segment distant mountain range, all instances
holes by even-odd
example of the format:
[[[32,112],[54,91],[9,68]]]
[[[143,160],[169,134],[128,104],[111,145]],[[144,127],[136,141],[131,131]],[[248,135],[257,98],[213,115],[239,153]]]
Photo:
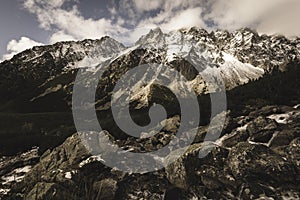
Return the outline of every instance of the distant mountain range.
[[[205,93],[205,89],[201,83],[201,77],[197,76],[200,68],[202,73],[210,73],[215,70],[219,72],[224,80],[226,88],[230,89],[258,79],[275,70],[285,71],[288,64],[299,60],[300,39],[289,40],[283,36],[276,36],[258,35],[255,31],[248,29],[241,29],[232,33],[225,31],[217,31],[209,33],[205,30],[194,27],[190,29],[185,29],[164,33],[158,28],[141,37],[133,47],[127,47],[109,37],[104,37],[99,40],[85,40],[77,42],[61,42],[53,45],[36,47],[25,51],[0,64],[0,91],[2,103],[0,110],[17,112],[44,111],[58,111],[69,108],[72,91],[72,84],[78,68],[84,68],[97,72],[98,66],[105,61],[109,69],[106,74],[107,77],[118,77],[139,63],[156,63],[163,64],[179,71],[188,79],[188,83],[180,83],[178,79],[171,83],[173,88],[180,89],[180,84],[184,84],[192,88],[199,94]],[[54,102],[45,106],[44,102]],[[107,84],[114,84],[109,79]],[[197,65],[197,70],[191,65]],[[105,86],[99,85],[99,89]],[[20,103],[25,106],[20,107]],[[141,92],[139,87],[137,91]]]

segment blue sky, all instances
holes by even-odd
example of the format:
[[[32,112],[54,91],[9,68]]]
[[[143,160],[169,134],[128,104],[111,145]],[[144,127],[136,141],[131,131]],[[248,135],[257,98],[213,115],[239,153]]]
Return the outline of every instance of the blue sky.
[[[299,12],[300,4],[299,0],[181,0],[1,0],[0,15],[1,36],[0,43],[0,60],[7,59],[19,52],[36,45],[48,44],[52,44],[59,41],[70,40],[81,40],[87,38],[95,39],[107,35],[111,36],[120,41],[128,45],[133,43],[142,35],[146,33],[152,28],[160,27],[166,32],[172,30],[186,27],[197,26],[210,30],[221,29],[225,29],[232,31],[246,26],[258,30],[259,33],[276,34],[283,34],[287,36],[300,36],[300,28],[298,20],[300,16]]]
[[[14,39],[18,39],[22,36],[31,37],[35,40],[40,41],[46,41],[48,37],[52,34],[44,31],[38,27],[39,24],[35,18],[29,13],[26,10],[22,9],[22,5],[21,1],[9,0],[1,0],[0,13],[0,28],[1,26],[0,32],[1,36],[0,43],[0,56],[6,53],[6,49],[8,42]]]

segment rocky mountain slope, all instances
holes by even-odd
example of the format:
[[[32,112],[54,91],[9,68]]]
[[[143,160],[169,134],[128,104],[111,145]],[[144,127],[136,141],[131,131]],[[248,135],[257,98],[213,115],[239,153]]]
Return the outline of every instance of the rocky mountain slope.
[[[300,39],[289,40],[283,36],[274,36],[260,35],[251,29],[241,29],[231,33],[222,30],[209,33],[203,29],[194,27],[165,33],[158,29],[152,30],[137,41],[135,45],[127,47],[109,37],[105,37],[98,40],[87,40],[76,42],[62,42],[54,45],[37,47],[27,50],[0,64],[0,112],[1,136],[0,149],[1,154],[0,167],[1,184],[0,193],[4,199],[203,199],[216,199],[300,198],[299,187],[300,178],[299,157],[300,77]],[[90,83],[97,81],[96,106],[98,118],[109,139],[114,141],[125,150],[133,152],[147,152],[159,149],[168,144],[176,132],[180,121],[178,103],[170,91],[184,95],[185,88],[193,90],[197,95],[201,112],[201,120],[195,140],[183,157],[162,170],[143,174],[124,173],[107,167],[101,162],[103,155],[93,156],[83,146],[76,132],[71,115],[71,108],[74,80],[79,69],[88,75]],[[169,68],[158,68],[156,74],[146,71],[144,75],[132,85],[129,79],[126,90],[133,89],[133,95],[130,100],[132,118],[139,124],[148,124],[148,108],[156,102],[166,107],[168,118],[164,128],[156,135],[148,139],[128,137],[114,122],[110,103],[114,88],[119,80],[129,71],[140,65],[149,63],[163,64]],[[216,92],[214,87],[209,87],[200,74],[213,74],[218,71],[221,76],[216,82],[224,81],[227,92],[228,107],[226,123],[221,136],[218,140],[204,141],[210,118],[210,101],[208,93]],[[172,77],[163,88],[153,81],[145,85],[146,80],[164,79]],[[208,156],[199,159],[199,151],[215,146]],[[172,159],[172,153],[163,159]],[[178,72],[183,76],[174,76]]]
[[[0,63],[1,78],[0,93],[2,97],[1,111],[25,112],[34,110],[39,111],[59,111],[69,108],[72,91],[72,84],[78,68],[85,68],[89,71],[97,73],[99,65],[105,61],[107,68],[112,70],[106,70],[103,84],[115,84],[115,81],[130,69],[144,63],[157,63],[167,65],[181,73],[189,82],[182,82],[177,78],[169,85],[179,91],[183,86],[192,87],[198,95],[207,92],[198,73],[208,74],[215,70],[219,71],[227,89],[231,89],[257,79],[277,69],[284,71],[287,64],[299,59],[300,39],[289,40],[283,36],[272,36],[260,35],[249,29],[243,29],[230,33],[226,31],[218,31],[209,33],[203,29],[195,28],[183,29],[164,34],[160,29],[152,30],[146,35],[139,39],[133,47],[126,48],[121,44],[109,37],[105,37],[99,40],[86,40],[79,42],[64,42],[49,46],[36,47],[18,54],[11,60]],[[43,105],[54,96],[61,96],[60,102],[55,102],[55,105]],[[171,72],[160,71],[168,76]],[[105,85],[99,85],[99,88],[105,88]],[[137,87],[137,92],[142,88]],[[107,90],[111,89],[106,86]]]

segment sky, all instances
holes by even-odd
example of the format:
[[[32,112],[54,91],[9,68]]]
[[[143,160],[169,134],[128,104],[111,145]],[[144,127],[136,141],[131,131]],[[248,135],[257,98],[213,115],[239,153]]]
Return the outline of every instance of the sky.
[[[256,30],[261,34],[281,34],[291,37],[300,36],[300,0],[0,0],[0,60],[10,59],[14,55],[33,46],[51,44],[61,41],[91,39],[96,39],[108,35],[127,45],[133,44],[140,36],[145,34],[154,28],[159,27],[166,32],[182,28],[188,28],[193,26],[197,26],[212,31],[218,29],[224,29],[232,31],[245,27],[249,27]]]

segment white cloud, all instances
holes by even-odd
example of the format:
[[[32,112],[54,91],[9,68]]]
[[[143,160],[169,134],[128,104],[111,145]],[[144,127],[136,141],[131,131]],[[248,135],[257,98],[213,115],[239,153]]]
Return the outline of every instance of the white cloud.
[[[263,0],[265,1],[257,0],[227,0],[225,1],[217,1],[212,5],[212,9],[210,13],[205,16],[206,18],[211,20],[215,22],[219,28],[223,28],[233,30],[231,29],[236,29],[242,27],[251,25],[258,21],[263,20],[264,15],[275,7],[289,0]]]
[[[210,12],[204,15],[204,19],[212,21],[215,23],[217,28],[232,30],[244,27],[248,27],[256,29],[261,33],[272,34],[278,33],[283,34],[288,36],[300,34],[300,25],[297,19],[300,19],[300,14],[299,9],[300,5],[298,0],[231,0],[227,0],[225,1],[215,1],[212,5]]]
[[[39,46],[44,44],[35,41],[29,38],[25,37],[22,37],[18,40],[12,40],[8,43],[7,47],[7,51],[8,53],[3,56],[4,61],[5,60],[10,59],[15,55],[27,49],[29,49],[35,46]]]
[[[32,13],[36,15],[41,27],[47,30],[53,29],[57,29],[59,30],[54,37],[55,39],[59,33],[60,37],[64,32],[64,35],[73,36],[71,37],[78,40],[88,38],[94,39],[99,38],[105,35],[109,35],[116,30],[125,30],[117,24],[113,24],[111,20],[103,18],[95,20],[90,18],[86,20],[81,14],[76,6],[69,10],[66,10],[61,7],[66,0],[51,0],[56,3],[52,4],[46,1],[38,0],[25,0],[24,7]]]
[[[199,26],[208,29],[214,29],[218,28],[232,30],[244,27],[256,28],[263,33],[274,33],[295,34],[300,31],[290,31],[298,29],[297,20],[300,16],[297,10],[290,12],[291,8],[299,8],[299,6],[289,6],[289,10],[281,5],[291,5],[298,0],[228,0],[224,1],[220,0],[212,0],[208,1],[204,0],[151,0],[147,1],[141,0],[127,0],[117,1],[118,5],[108,8],[109,13],[111,14],[110,18],[90,19],[84,18],[76,6],[68,10],[61,8],[64,3],[71,0],[52,0],[48,1],[38,0],[24,0],[24,7],[32,13],[36,15],[41,27],[45,29],[57,29],[58,31],[50,38],[50,42],[60,41],[64,39],[69,40],[90,38],[94,39],[106,35],[110,35],[119,39],[126,43],[133,43],[139,37],[150,29],[158,26],[165,30],[170,30],[193,26]],[[271,13],[276,10],[275,16],[270,17],[269,13]],[[292,20],[294,25],[284,28],[285,25],[291,24]],[[208,25],[207,21],[213,22],[214,26]],[[158,9],[159,12],[146,12]],[[126,25],[130,25],[134,28],[127,28]]]
[[[291,37],[300,36],[300,21],[299,23],[300,14],[299,10],[300,6],[300,2],[298,1],[289,1],[289,3],[281,5],[282,6],[278,7],[271,12],[268,13],[257,27],[258,31],[262,33],[271,34],[283,34],[286,36]]]
[[[160,11],[155,15],[150,16],[143,18],[141,13],[136,19],[136,26],[132,33],[132,39],[137,40],[140,35],[137,33],[142,33],[149,32],[149,30],[158,27],[162,29],[167,32],[171,30],[194,26],[199,26],[205,28],[206,26],[201,16],[202,12],[202,8],[198,6],[199,1],[190,0],[190,1],[175,0],[169,1],[171,0],[160,0],[159,3]],[[151,10],[155,7],[146,8],[149,6],[144,0],[144,5],[145,9]]]
[[[206,28],[206,26],[202,18],[201,17],[202,9],[199,7],[195,8],[192,8],[185,10],[180,13],[179,13],[173,17],[168,21],[162,24],[161,25],[162,28],[168,30],[174,30],[182,28],[186,28],[196,26],[204,28]]]
[[[186,0],[188,1],[180,0],[165,0],[163,8],[165,12],[170,12],[183,11],[187,9],[192,8],[198,7],[203,4],[203,0]]]
[[[278,33],[284,34],[289,36],[300,35],[300,28],[298,20],[300,16],[298,0],[147,0],[130,0],[114,1],[116,5],[110,6],[107,10],[109,14],[106,18],[93,19],[89,18],[85,18],[76,6],[66,9],[63,5],[67,2],[77,2],[80,0],[23,0],[25,9],[36,16],[41,28],[48,30],[55,31],[46,43],[53,43],[65,40],[79,40],[89,38],[93,39],[101,37],[105,35],[109,35],[126,44],[132,44],[142,35],[147,33],[152,28],[160,27],[165,31],[177,29],[185,27],[197,26],[211,30],[214,29],[227,29],[231,31],[243,27],[248,27],[256,29],[261,33],[265,33],[269,34]],[[9,54],[16,51],[12,51],[11,45],[8,49]],[[22,43],[21,40],[14,43]]]
[[[57,42],[64,41],[72,41],[77,40],[71,35],[69,35],[65,33],[62,31],[57,31],[59,32],[55,32],[51,37],[49,41],[51,45],[52,44],[53,44]]]
[[[244,27],[248,27],[257,29],[263,33],[280,33],[290,35],[295,35],[299,34],[300,30],[297,19],[300,18],[300,12],[296,11],[299,5],[294,5],[298,0],[217,0],[151,0],[147,1],[141,0],[130,0],[114,1],[118,4],[107,9],[110,14],[109,18],[91,19],[87,19],[83,17],[76,6],[67,10],[62,8],[63,4],[68,1],[76,2],[79,0],[50,0],[46,1],[40,0],[24,0],[24,7],[30,12],[36,15],[41,27],[47,30],[57,29],[56,33],[49,39],[51,43],[58,41],[89,38],[98,38],[104,35],[110,35],[127,43],[129,42],[133,43],[142,34],[150,29],[158,26],[166,30],[170,30],[193,26],[198,26],[209,29],[224,29],[233,30]],[[127,28],[129,24],[134,28]],[[156,10],[159,12],[147,12]]]
[[[141,14],[134,17],[138,21],[137,25],[139,28],[144,27],[153,27],[160,26],[162,29],[169,30],[192,26],[199,26],[210,30],[219,29],[226,29],[231,31],[245,27],[256,29],[261,33],[272,34],[283,34],[287,36],[300,36],[300,24],[298,19],[300,18],[300,12],[298,11],[300,7],[300,2],[297,0],[226,0],[191,0],[187,1],[181,0],[166,0],[154,1],[154,6],[153,7],[143,1],[144,6],[140,0],[134,0],[138,11],[145,11],[155,9],[158,4],[161,8],[159,13],[154,16],[143,18]]]
[[[161,7],[163,3],[163,1],[161,0],[147,0],[149,1],[141,0],[134,0],[136,7],[139,12],[155,10]]]

